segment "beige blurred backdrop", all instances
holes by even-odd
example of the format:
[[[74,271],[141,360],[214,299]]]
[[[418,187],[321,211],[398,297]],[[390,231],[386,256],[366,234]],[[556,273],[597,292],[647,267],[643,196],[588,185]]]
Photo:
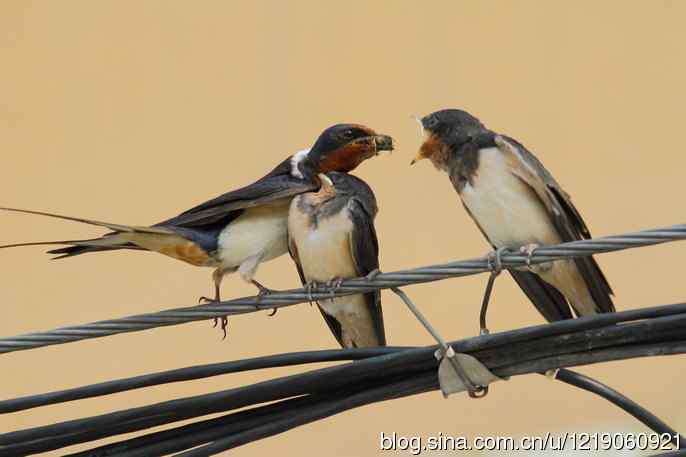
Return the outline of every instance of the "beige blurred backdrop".
[[[363,164],[355,173],[373,185],[381,208],[377,221],[383,269],[387,271],[483,255],[489,247],[462,208],[446,176],[438,174],[428,162],[408,167],[421,139],[413,116],[446,107],[463,107],[478,116],[492,129],[513,135],[535,152],[573,197],[595,235],[607,235],[683,222],[685,42],[686,2],[447,1],[441,2],[28,1],[0,2],[0,205],[36,209],[123,223],[150,224],[260,177],[291,152],[310,145],[322,129],[336,122],[361,122],[397,138],[397,152]],[[536,375],[496,385],[486,400],[472,401],[461,395],[444,401],[438,392],[365,407],[240,448],[241,455],[377,455],[380,432],[410,435],[530,435],[553,431],[646,430],[605,401]],[[173,368],[284,352],[336,347],[317,310],[305,305],[284,309],[271,319],[265,312],[231,319],[227,341],[208,321],[0,356],[0,397],[7,398]],[[92,255],[51,263],[41,247],[0,251],[0,335],[5,336],[194,304],[199,296],[211,292],[210,272],[154,254],[129,252]],[[597,257],[615,290],[618,310],[684,300],[682,264],[686,246],[678,243]],[[686,430],[686,401],[682,395],[684,357],[626,361],[580,369],[631,396],[673,425]],[[0,416],[0,432],[238,386],[302,370],[296,368],[217,377]],[[451,340],[476,334],[485,275],[406,288],[430,320]],[[92,227],[31,216],[0,213],[0,243],[88,237],[102,232]],[[538,324],[543,321],[506,274],[497,283],[489,319],[493,331]],[[424,345],[433,342],[393,294],[382,294],[389,344]],[[299,283],[290,259],[285,256],[262,266],[257,277],[272,288],[289,288]],[[254,294],[254,289],[233,276],[224,280],[223,295],[228,298]]]

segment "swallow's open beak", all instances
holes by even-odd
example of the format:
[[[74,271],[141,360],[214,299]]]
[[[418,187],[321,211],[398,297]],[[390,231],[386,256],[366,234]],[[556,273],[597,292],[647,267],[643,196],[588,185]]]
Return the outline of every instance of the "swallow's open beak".
[[[318,173],[318,177],[321,183],[322,187],[326,187],[333,188],[334,186],[333,182],[332,181],[327,175],[323,173]]]
[[[424,147],[426,142],[429,135],[429,132],[425,129],[423,121],[419,117],[415,115],[414,117],[418,123],[420,128],[420,132],[424,137],[424,141],[420,147],[416,155],[410,163],[411,166],[420,161],[427,158],[424,152]]]
[[[410,164],[411,165],[413,165],[419,161],[425,159],[426,157],[423,153],[421,149],[420,150],[413,159]]]
[[[323,173],[319,173],[318,178],[320,182],[320,187],[316,194],[319,198],[320,203],[327,200],[332,197],[336,195],[337,192],[333,182],[330,177]]]

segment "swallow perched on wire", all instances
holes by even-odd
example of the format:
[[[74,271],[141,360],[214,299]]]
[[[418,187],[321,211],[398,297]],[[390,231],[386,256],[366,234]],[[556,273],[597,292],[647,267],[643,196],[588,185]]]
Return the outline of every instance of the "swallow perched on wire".
[[[318,191],[300,194],[292,200],[288,218],[289,250],[298,270],[302,283],[308,286],[325,282],[333,287],[343,279],[364,276],[378,270],[378,243],[374,226],[374,219],[378,211],[375,197],[369,186],[359,178],[343,173],[333,172],[319,175],[322,184]],[[320,300],[318,306],[327,324],[343,348],[385,346],[386,342],[379,290],[366,293]]]
[[[590,238],[590,232],[570,198],[537,158],[515,139],[490,131],[475,117],[464,111],[452,108],[432,113],[420,119],[426,138],[412,163],[427,158],[439,169],[447,173],[465,208],[493,248],[519,249],[530,254],[537,245],[549,245]],[[579,316],[615,311],[610,285],[595,260],[590,256],[569,260],[561,260],[530,267],[529,271],[511,270],[511,275],[543,316],[549,321],[573,318],[571,309]]]
[[[175,217],[151,226],[129,226],[35,211],[7,208],[0,209],[53,217],[104,227],[112,231],[99,238],[89,239],[25,243],[0,246],[0,248],[37,245],[68,245],[47,252],[58,255],[58,259],[89,253],[125,249],[151,251],[166,255],[193,265],[215,268],[213,275],[215,295],[210,301],[220,301],[220,284],[225,274],[238,271],[242,279],[255,285],[262,295],[270,291],[254,279],[259,264],[285,254],[288,250],[287,221],[290,202],[294,195],[314,190],[319,186],[318,173],[333,171],[349,172],[381,151],[394,149],[392,137],[378,134],[370,128],[356,124],[337,124],[325,130],[310,149],[301,151],[286,159],[264,177],[245,187],[227,193],[192,208]]]

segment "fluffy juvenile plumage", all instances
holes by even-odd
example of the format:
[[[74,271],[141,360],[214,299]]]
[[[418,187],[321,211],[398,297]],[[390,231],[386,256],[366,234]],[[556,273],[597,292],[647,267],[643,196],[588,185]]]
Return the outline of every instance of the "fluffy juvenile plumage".
[[[292,201],[289,214],[289,249],[298,269],[303,284],[334,282],[341,279],[363,276],[378,268],[378,243],[373,222],[377,212],[376,200],[369,186],[358,178],[347,174],[333,172],[321,178],[323,183],[319,191],[298,195]],[[379,290],[367,293],[321,300],[318,305],[327,324],[342,347],[359,347],[382,346],[386,344]]]

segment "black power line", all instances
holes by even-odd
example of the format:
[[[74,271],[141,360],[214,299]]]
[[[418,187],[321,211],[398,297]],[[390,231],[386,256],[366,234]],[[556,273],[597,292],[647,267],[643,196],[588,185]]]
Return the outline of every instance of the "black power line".
[[[364,350],[331,351],[282,355],[232,363],[257,368],[330,360],[339,352],[347,358],[357,358],[354,353],[358,351],[365,358],[352,362],[261,382],[247,386],[159,403],[0,435],[0,456],[24,455],[52,450],[101,438],[241,408],[253,408],[242,412],[243,421],[253,422],[254,415],[266,415],[260,427],[244,430],[240,422],[214,423],[209,430],[222,430],[222,442],[203,449],[209,452],[217,446],[232,447],[263,436],[268,436],[331,414],[366,404],[409,395],[437,388],[435,346],[418,348],[388,348],[375,355]],[[531,373],[542,373],[552,369],[637,357],[686,353],[686,304],[675,305],[600,315],[476,337],[451,343],[456,351],[470,354],[477,358],[495,374],[502,377]],[[608,388],[586,385],[582,387],[605,396],[649,426],[657,424],[649,412]],[[305,403],[298,409],[280,410],[278,406],[262,410],[264,403],[288,401],[294,398]],[[173,439],[190,440],[190,436],[181,431]],[[157,379],[175,380],[168,372]],[[197,367],[197,376],[205,367]]]

